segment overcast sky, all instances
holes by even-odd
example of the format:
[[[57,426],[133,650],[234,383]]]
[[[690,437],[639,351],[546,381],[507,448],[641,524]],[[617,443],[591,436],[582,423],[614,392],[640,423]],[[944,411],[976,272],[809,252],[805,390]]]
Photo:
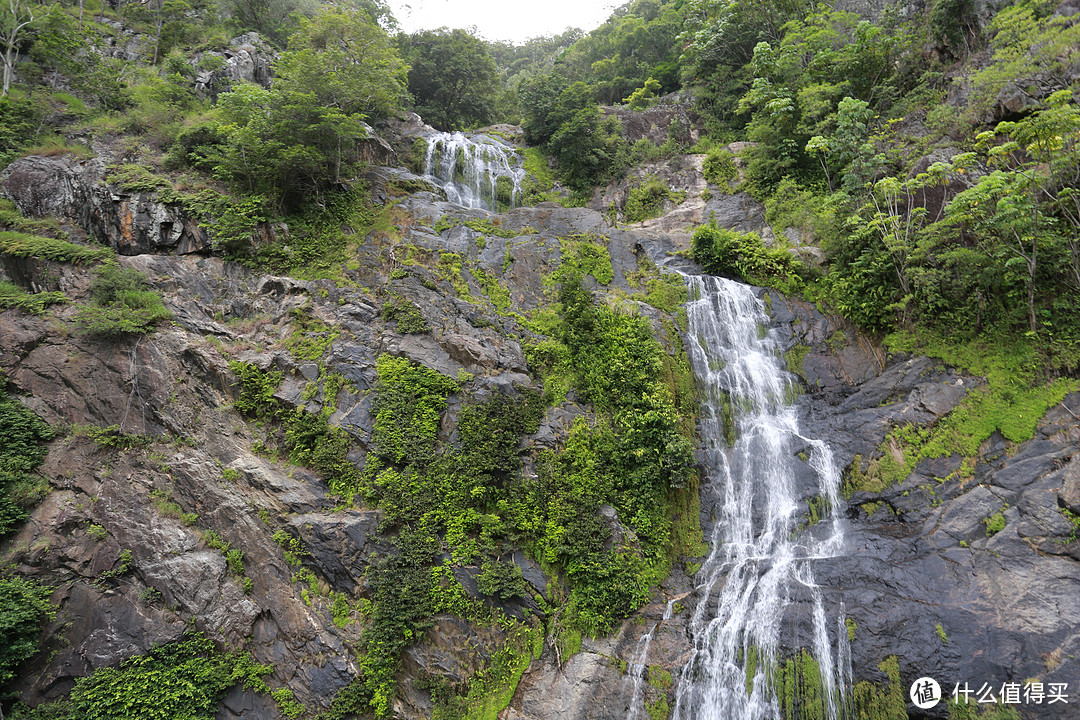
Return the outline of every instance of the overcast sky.
[[[558,34],[573,26],[588,31],[599,26],[623,0],[389,0],[389,4],[405,32],[443,27],[468,29],[475,25],[476,33],[488,41],[509,41],[520,43],[529,38],[545,35]]]

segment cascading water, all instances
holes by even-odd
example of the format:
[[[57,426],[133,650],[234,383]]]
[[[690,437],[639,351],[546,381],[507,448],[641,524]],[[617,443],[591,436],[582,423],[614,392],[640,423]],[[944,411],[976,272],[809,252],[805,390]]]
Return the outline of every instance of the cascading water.
[[[653,624],[649,631],[638,639],[636,660],[629,664],[627,677],[631,685],[630,693],[631,701],[625,720],[638,720],[642,715],[642,683],[645,670],[649,647],[653,638],[654,633],[657,626]]]
[[[680,678],[673,715],[674,720],[777,720],[782,717],[776,690],[778,653],[785,610],[796,593],[801,602],[791,607],[806,607],[808,598],[812,616],[800,620],[813,631],[798,644],[807,644],[820,667],[824,716],[830,720],[844,718],[851,657],[841,617],[831,640],[821,593],[814,580],[814,560],[834,556],[842,544],[842,528],[836,516],[839,476],[828,445],[799,435],[791,376],[783,368],[778,342],[765,331],[769,320],[763,304],[748,286],[724,278],[688,276],[691,301],[687,304],[691,342],[687,343],[691,363],[707,396],[702,403],[701,433],[707,482],[717,496],[711,553],[697,575],[699,600],[689,623],[696,647]],[[814,533],[796,533],[796,450],[809,447],[808,463],[817,475],[820,496],[831,509]]]
[[[440,133],[426,137],[427,145],[424,174],[427,179],[445,190],[449,201],[466,207],[493,210],[498,208],[499,202],[514,208],[520,199],[522,181],[526,174],[520,158],[511,148],[483,134],[471,139],[459,132],[453,133]]]

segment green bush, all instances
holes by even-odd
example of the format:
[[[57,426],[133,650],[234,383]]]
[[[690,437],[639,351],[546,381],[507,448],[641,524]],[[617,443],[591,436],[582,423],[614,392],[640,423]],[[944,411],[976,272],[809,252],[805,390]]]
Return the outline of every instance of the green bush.
[[[156,324],[171,319],[171,314],[164,304],[160,295],[149,287],[143,274],[131,268],[122,268],[111,261],[95,271],[91,286],[92,304],[80,308],[74,320],[90,334],[111,338],[132,334],[145,334],[151,332]]]
[[[48,305],[66,302],[67,298],[60,292],[49,292],[29,293],[8,282],[0,281],[0,310],[12,308],[35,314],[41,314]]]
[[[48,425],[17,401],[7,396],[2,377],[0,377],[0,538],[15,530],[27,516],[26,511],[36,503],[41,494],[42,479],[35,475],[35,471],[45,458],[46,450],[45,443],[53,438],[53,431]]]
[[[734,155],[725,148],[719,147],[714,147],[708,153],[703,163],[703,175],[708,183],[717,186],[724,191],[729,191],[732,181],[737,178],[738,172],[734,160]]]
[[[117,666],[99,669],[87,677],[78,679],[71,693],[69,717],[90,720],[213,720],[221,698],[230,687],[241,683],[267,689],[262,677],[273,671],[270,666],[256,664],[250,653],[220,653],[212,642],[200,633],[193,633],[176,643],[155,648],[147,654],[130,657]]]
[[[51,589],[14,575],[0,576],[0,684],[6,683],[14,677],[15,667],[37,651],[40,629],[44,622],[54,617],[56,609],[50,602]]]
[[[650,177],[642,184],[630,189],[623,209],[625,220],[632,223],[660,216],[663,212],[665,200],[677,204],[685,199],[685,193],[674,192],[658,178]]]
[[[692,236],[692,258],[709,273],[733,276],[753,284],[774,287],[788,293],[800,290],[809,271],[804,264],[782,248],[768,248],[757,233],[744,233],[719,227],[714,222],[699,227]]]
[[[396,295],[392,300],[385,302],[383,306],[383,315],[387,321],[395,323],[398,332],[405,334],[422,334],[429,331],[430,327],[417,307],[412,303]]]

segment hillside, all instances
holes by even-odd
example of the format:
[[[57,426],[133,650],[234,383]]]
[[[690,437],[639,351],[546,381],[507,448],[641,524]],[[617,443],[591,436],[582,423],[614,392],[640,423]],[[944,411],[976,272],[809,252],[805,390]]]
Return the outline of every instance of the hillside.
[[[618,9],[600,29],[495,46],[456,29],[402,33],[381,1],[164,0],[41,4],[12,0],[1,12],[0,213],[0,718],[497,718],[1069,719],[1080,651],[1080,194],[1080,6],[1073,1],[836,3],[637,0]],[[944,702],[925,710],[908,701],[908,687],[925,675],[941,682]],[[962,684],[992,686],[1002,703],[947,702]]]

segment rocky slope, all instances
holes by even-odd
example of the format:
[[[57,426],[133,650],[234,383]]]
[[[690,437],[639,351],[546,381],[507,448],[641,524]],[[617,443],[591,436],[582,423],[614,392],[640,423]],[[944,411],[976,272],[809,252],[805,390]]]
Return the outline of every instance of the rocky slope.
[[[701,158],[689,156],[658,172],[689,198],[659,219],[613,227],[599,210],[543,205],[497,214],[455,207],[424,191],[394,198],[393,180],[416,180],[401,169],[381,168],[370,175],[376,192],[396,204],[397,237],[375,234],[359,243],[345,284],[270,276],[216,258],[196,221],[151,192],[133,195],[103,181],[104,158],[32,157],[15,162],[3,175],[3,191],[27,216],[56,215],[77,234],[105,241],[121,253],[121,264],[144,271],[173,313],[174,323],[140,339],[103,340],[74,331],[70,305],[48,316],[0,312],[0,365],[14,393],[44,420],[72,431],[53,443],[42,471],[53,489],[19,534],[0,545],[0,558],[20,573],[55,586],[60,612],[45,632],[44,650],[24,666],[16,687],[29,705],[59,697],[82,675],[181,636],[190,622],[231,647],[247,642],[257,660],[274,665],[270,686],[287,687],[312,711],[323,708],[358,672],[353,651],[362,623],[334,623],[328,593],[364,596],[366,568],[385,550],[377,509],[338,509],[326,483],[313,473],[256,450],[272,430],[245,420],[233,406],[238,390],[230,359],[284,373],[276,397],[288,407],[331,408],[330,422],[349,433],[352,460],[361,461],[373,430],[371,399],[377,357],[385,352],[467,381],[463,393],[478,397],[539,387],[521,346],[526,332],[506,310],[525,313],[544,302],[546,276],[560,263],[560,238],[585,234],[607,247],[615,276],[603,291],[612,299],[638,288],[634,275],[646,262],[694,269],[671,254],[688,246],[688,226],[712,217],[726,227],[765,230],[762,210],[748,195],[716,193],[702,200]],[[896,655],[904,688],[922,674],[975,686],[1036,678],[1080,685],[1080,544],[1062,506],[1080,513],[1080,394],[1072,394],[1043,418],[1035,438],[1016,447],[998,436],[985,443],[971,473],[957,473],[959,457],[924,463],[901,485],[849,498],[845,552],[819,570],[833,607],[853,620],[854,679],[888,684],[879,662]],[[873,341],[805,303],[762,290],[786,348],[800,347],[803,433],[828,440],[842,467],[872,456],[889,430],[902,423],[930,424],[947,414],[978,381],[928,359],[886,355]],[[625,718],[634,699],[655,718],[671,707],[680,670],[693,644],[685,622],[695,603],[693,578],[677,568],[645,608],[607,638],[585,639],[579,652],[566,657],[550,637],[526,671],[502,718]],[[505,631],[443,616],[405,658],[407,676],[394,707],[402,717],[427,717],[433,704],[422,680],[433,675],[458,683],[469,677],[505,639]],[[0,275],[27,287],[61,290],[75,302],[87,297],[89,280],[85,268],[0,256]],[[526,474],[537,449],[560,444],[574,418],[590,411],[573,398],[547,411],[538,431],[521,446]],[[317,360],[294,357],[286,348],[298,312],[334,330]],[[236,689],[224,701],[219,718],[271,718],[279,712],[268,696]],[[393,295],[414,306],[429,330],[404,335],[383,306]],[[274,533],[283,530],[303,543],[312,582],[303,582]],[[537,592],[547,593],[548,578],[520,552],[513,559]],[[508,238],[458,225],[435,229],[445,217],[495,222]],[[510,305],[496,309],[476,269],[499,279]],[[1073,704],[1023,709],[1023,717],[1068,718]],[[457,253],[463,263],[458,279],[438,271],[439,253]],[[701,522],[708,536],[716,489],[701,488]],[[219,541],[243,550],[241,574],[231,567]],[[1005,527],[989,537],[984,519],[1002,511]],[[452,402],[440,432],[452,438],[457,404]],[[794,626],[788,634],[793,652],[808,629]],[[655,628],[647,657],[641,659],[639,638]],[[644,662],[643,681],[635,682],[633,664]],[[623,299],[650,317],[658,311]],[[601,205],[619,196],[613,186]],[[329,385],[334,372],[348,382]]]

